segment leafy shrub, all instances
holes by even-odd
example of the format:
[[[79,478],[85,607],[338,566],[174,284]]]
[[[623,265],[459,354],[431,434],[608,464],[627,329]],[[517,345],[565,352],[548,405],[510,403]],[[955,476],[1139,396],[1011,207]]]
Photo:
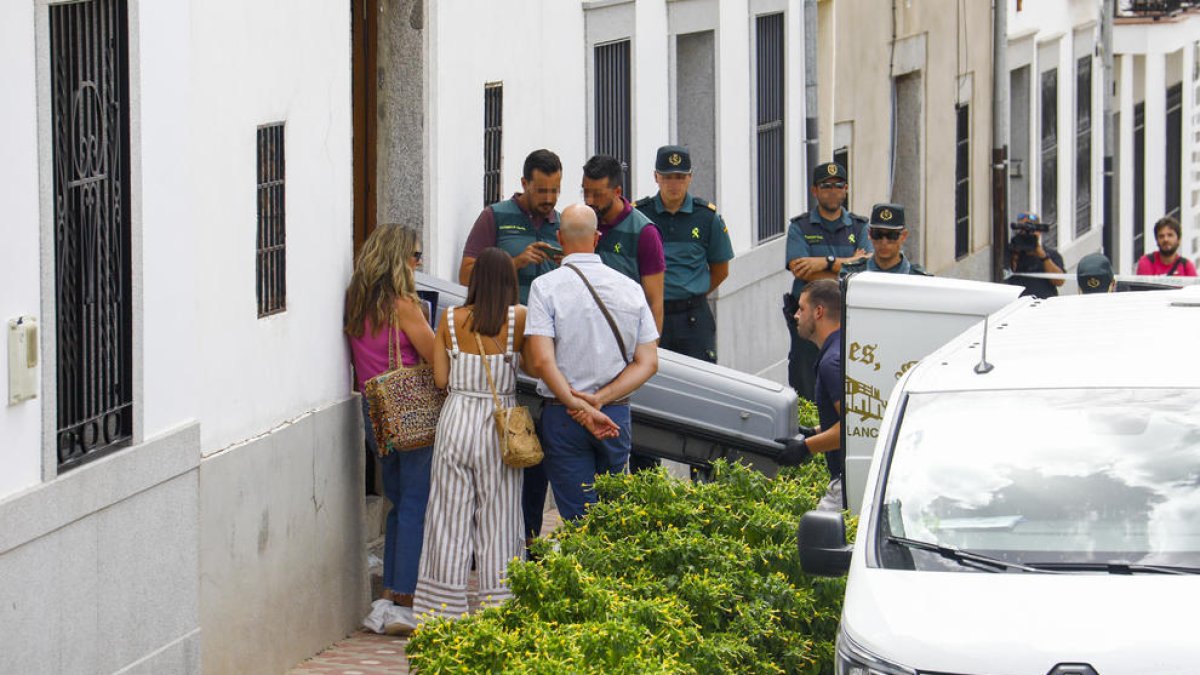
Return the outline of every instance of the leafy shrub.
[[[436,620],[421,626],[407,646],[411,666],[424,675],[436,673],[832,673],[833,650],[844,587],[844,580],[809,577],[800,570],[794,534],[800,516],[818,503],[828,479],[822,461],[783,471],[774,481],[742,465],[716,462],[710,483],[687,484],[668,477],[664,471],[646,471],[633,476],[603,476],[596,481],[601,500],[578,522],[564,524],[551,538],[534,543],[539,563],[515,561],[509,566],[509,583],[515,597],[504,604],[457,621]]]

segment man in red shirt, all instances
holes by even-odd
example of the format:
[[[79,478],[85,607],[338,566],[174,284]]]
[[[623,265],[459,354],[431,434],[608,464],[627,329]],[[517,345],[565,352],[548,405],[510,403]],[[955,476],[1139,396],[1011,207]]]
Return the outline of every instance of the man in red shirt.
[[[1178,254],[1181,236],[1181,228],[1179,222],[1173,217],[1167,216],[1156,222],[1154,229],[1156,240],[1159,250],[1145,255],[1138,261],[1136,274],[1146,276],[1183,276],[1194,277],[1198,275],[1195,264]]]

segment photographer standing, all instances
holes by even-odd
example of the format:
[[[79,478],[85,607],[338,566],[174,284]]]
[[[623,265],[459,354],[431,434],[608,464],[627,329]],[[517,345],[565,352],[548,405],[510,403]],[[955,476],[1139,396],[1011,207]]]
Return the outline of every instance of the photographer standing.
[[[1023,212],[1018,215],[1017,222],[1010,224],[1015,233],[1009,243],[1010,258],[1009,269],[1013,274],[1005,283],[1021,286],[1025,289],[1020,295],[1042,298],[1058,296],[1058,287],[1063,285],[1064,279],[1048,279],[1024,276],[1026,274],[1062,274],[1065,268],[1063,258],[1055,249],[1043,247],[1042,236],[1048,229],[1048,225],[1041,223],[1037,214]]]

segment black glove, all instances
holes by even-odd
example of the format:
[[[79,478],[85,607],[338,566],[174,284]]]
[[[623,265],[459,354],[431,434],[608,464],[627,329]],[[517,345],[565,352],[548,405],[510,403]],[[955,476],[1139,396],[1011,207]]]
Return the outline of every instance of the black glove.
[[[794,325],[795,319],[795,315],[799,308],[798,300],[790,293],[784,293],[782,300],[782,312],[788,325]]]
[[[803,436],[798,435],[790,438],[777,438],[776,442],[783,444],[784,448],[775,461],[782,466],[794,466],[802,464],[811,459],[812,455],[808,448],[806,440]]]

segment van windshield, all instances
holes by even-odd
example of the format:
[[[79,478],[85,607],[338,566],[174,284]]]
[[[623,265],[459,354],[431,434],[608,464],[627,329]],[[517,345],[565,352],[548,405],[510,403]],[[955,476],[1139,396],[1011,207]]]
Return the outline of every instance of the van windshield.
[[[1082,570],[1084,563],[1200,567],[1200,389],[1060,389],[913,394],[909,396],[888,467],[880,508],[880,555],[883,567],[971,570],[944,554],[947,548],[981,554],[1010,562]],[[915,542],[942,546],[942,556],[932,547],[915,547]],[[907,538],[909,546],[894,545]]]

